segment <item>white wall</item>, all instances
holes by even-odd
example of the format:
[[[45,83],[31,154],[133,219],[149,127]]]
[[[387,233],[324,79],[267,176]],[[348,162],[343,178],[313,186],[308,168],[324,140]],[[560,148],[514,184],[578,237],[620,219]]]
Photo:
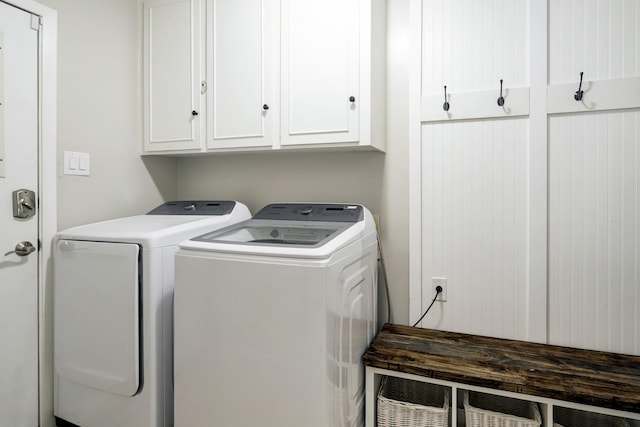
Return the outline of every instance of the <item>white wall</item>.
[[[141,9],[137,0],[85,0],[81,1],[41,0],[42,3],[58,11],[58,222],[59,229],[100,220],[146,212],[163,201],[177,196],[177,160],[168,158],[142,159],[139,154],[142,136],[141,72]],[[62,154],[64,150],[86,152],[91,155],[91,177],[66,176],[62,174]]]
[[[300,152],[296,153],[272,152],[261,154],[240,154],[182,158],[180,162],[179,194],[181,198],[227,198],[236,199],[248,205],[253,213],[268,202],[285,201],[328,201],[361,203],[380,216],[380,226],[390,286],[393,320],[398,323],[408,323],[408,317],[408,123],[408,58],[406,54],[408,45],[408,3],[401,0],[389,0],[388,5],[388,66],[387,71],[388,129],[387,153],[383,154],[375,152]]]
[[[421,142],[421,247],[416,248],[421,254],[422,308],[428,307],[434,295],[431,277],[447,277],[447,301],[435,305],[422,323],[425,327],[510,338],[527,339],[528,184],[529,117],[499,117],[494,119],[423,122]],[[451,117],[455,118],[460,110],[470,108],[466,103],[474,102],[468,94],[494,90],[486,99],[487,110],[504,111],[497,104],[501,78],[504,82],[506,110],[512,105],[509,89],[529,86],[528,0],[496,0],[487,2],[424,0],[422,24],[422,71],[421,94],[441,112],[444,99],[443,85],[447,85]],[[484,99],[480,106],[484,112]]]
[[[426,327],[509,338],[536,340],[561,345],[640,355],[640,318],[637,307],[640,302],[640,211],[640,153],[639,144],[640,104],[636,91],[640,84],[640,4],[634,1],[510,0],[490,0],[481,4],[467,0],[417,0],[414,4],[422,6],[423,16],[412,37],[422,42],[422,56],[413,58],[422,78],[410,94],[420,96],[421,134],[411,147],[420,155],[419,172],[411,175],[411,183],[420,189],[416,197],[421,212],[414,228],[421,237],[411,243],[412,254],[418,253],[416,283],[420,282],[411,298],[421,299],[421,308],[412,307],[411,318],[417,318],[434,297],[432,277],[448,277],[447,302],[437,303],[422,324]],[[523,87],[529,95],[524,113],[516,118],[495,115],[501,77],[507,87]],[[459,120],[455,113],[463,101],[465,109],[481,111],[470,120]],[[442,113],[444,84],[449,88],[451,110],[448,117]],[[584,99],[578,103],[573,97],[584,70]],[[488,89],[494,97],[481,98]],[[510,106],[511,98],[507,95],[505,106]]]
[[[549,338],[551,343],[636,354],[640,354],[640,228],[640,109],[592,112],[551,116],[549,123]],[[551,85],[577,81],[581,71],[587,81],[596,80],[604,84],[613,79],[640,77],[640,2],[633,1],[602,0],[598,2],[588,2],[580,13],[575,13],[575,3],[567,0],[550,1],[549,76]],[[585,105],[600,104],[601,98],[589,89],[591,83],[585,83]],[[628,94],[617,92],[613,97],[620,99]],[[637,91],[632,97],[638,99]]]

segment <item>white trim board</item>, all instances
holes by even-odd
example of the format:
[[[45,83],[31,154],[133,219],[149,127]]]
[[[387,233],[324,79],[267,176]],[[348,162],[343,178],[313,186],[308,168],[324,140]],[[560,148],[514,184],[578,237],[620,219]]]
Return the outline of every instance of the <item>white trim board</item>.
[[[422,51],[422,0],[410,0],[410,55],[412,59],[409,63],[409,187],[409,314],[409,321],[411,325],[420,317],[422,309],[422,253],[421,249],[422,233],[421,173],[422,127],[420,120],[422,69],[421,59]]]
[[[529,58],[531,94],[530,99],[528,171],[529,175],[528,196],[528,216],[527,221],[528,231],[527,282],[527,340],[543,343],[548,342],[547,311],[547,263],[548,249],[547,245],[548,225],[547,215],[548,207],[548,130],[547,101],[548,35],[548,2],[532,1],[529,4],[530,23],[529,27],[530,47]]]

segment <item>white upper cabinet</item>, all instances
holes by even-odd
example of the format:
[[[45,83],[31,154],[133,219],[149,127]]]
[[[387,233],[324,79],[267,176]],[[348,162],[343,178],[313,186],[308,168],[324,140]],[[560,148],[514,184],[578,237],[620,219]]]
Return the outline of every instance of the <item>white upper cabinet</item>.
[[[367,146],[384,149],[384,60],[385,28],[384,24],[385,2],[377,0],[282,0],[281,45],[282,54],[281,81],[282,91],[281,144],[283,148],[296,145],[327,144],[345,147],[352,146]],[[381,125],[375,132],[371,132],[371,126]]]
[[[207,53],[207,98],[208,110],[207,123],[207,149],[228,149],[254,147],[271,147],[278,138],[279,116],[279,88],[278,75],[279,41],[278,32],[279,10],[278,0],[208,0],[207,5],[207,46],[211,46]]]
[[[199,150],[202,144],[201,138],[202,130],[200,82],[201,70],[200,4],[198,0],[146,0],[144,6],[144,152]]]
[[[382,0],[148,0],[145,4],[145,135],[144,154],[168,154],[269,149],[296,149],[308,147],[345,148],[369,147],[384,151],[385,131],[385,18],[386,2]]]
[[[359,38],[358,0],[283,0],[282,5],[282,120],[282,145],[327,142],[357,142],[359,138]]]

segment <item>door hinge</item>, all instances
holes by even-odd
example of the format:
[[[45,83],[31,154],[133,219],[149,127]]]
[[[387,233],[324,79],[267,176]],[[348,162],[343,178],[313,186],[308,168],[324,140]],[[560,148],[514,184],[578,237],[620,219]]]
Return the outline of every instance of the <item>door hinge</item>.
[[[32,14],[31,17],[31,29],[36,30],[34,31],[39,31],[41,23],[41,16],[36,15]]]

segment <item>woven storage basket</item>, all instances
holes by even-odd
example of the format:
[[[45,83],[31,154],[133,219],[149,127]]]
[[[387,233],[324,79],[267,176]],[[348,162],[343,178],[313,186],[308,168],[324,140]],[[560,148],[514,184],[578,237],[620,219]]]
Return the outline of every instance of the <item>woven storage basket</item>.
[[[377,427],[448,427],[449,407],[449,390],[443,387],[422,382],[391,377],[384,377],[379,390],[377,400]]]
[[[554,407],[554,427],[629,427],[629,424],[624,420],[620,418],[603,414],[581,411],[558,407]]]
[[[464,391],[464,404],[466,427],[539,427],[542,423],[542,418],[537,403],[487,394],[471,393]]]

